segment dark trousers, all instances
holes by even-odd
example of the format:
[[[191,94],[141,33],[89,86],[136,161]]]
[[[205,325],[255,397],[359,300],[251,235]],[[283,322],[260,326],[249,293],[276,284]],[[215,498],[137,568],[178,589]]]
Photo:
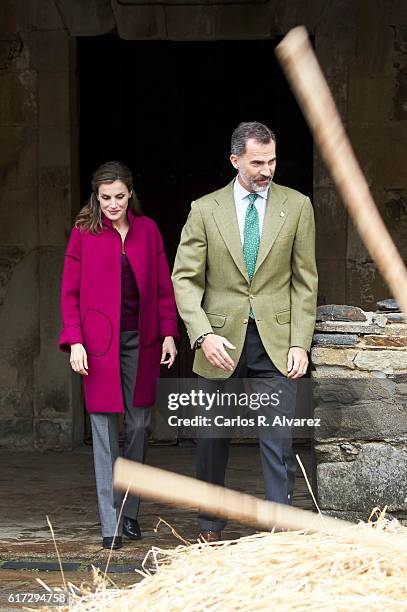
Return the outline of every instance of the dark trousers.
[[[266,499],[283,504],[291,504],[296,470],[295,460],[292,449],[292,439],[286,429],[281,437],[263,428],[259,428],[258,432],[260,452]],[[236,378],[253,379],[250,383],[250,393],[269,393],[275,389],[276,382],[282,379],[286,382],[286,377],[276,368],[266,352],[261,341],[256,324],[252,321],[248,326],[247,333],[241,357],[232,375]],[[230,438],[197,438],[196,473],[198,479],[223,486],[229,454]],[[200,530],[209,530],[220,531],[226,526],[226,520],[200,513],[197,518]],[[295,406],[294,388],[292,384],[290,388],[291,398],[289,402],[288,412],[292,417]],[[204,387],[209,383],[216,384],[220,381],[209,381],[201,378],[200,382]],[[274,409],[269,405],[269,412],[267,416],[273,418]],[[279,414],[277,409],[274,414]]]

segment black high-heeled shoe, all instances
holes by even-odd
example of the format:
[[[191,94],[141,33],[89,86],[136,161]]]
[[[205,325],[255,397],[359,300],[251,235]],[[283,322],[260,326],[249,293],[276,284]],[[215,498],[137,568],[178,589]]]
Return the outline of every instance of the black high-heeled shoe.
[[[121,536],[118,536],[114,537],[103,537],[102,543],[102,547],[105,549],[111,549],[116,550],[122,548],[123,545]]]

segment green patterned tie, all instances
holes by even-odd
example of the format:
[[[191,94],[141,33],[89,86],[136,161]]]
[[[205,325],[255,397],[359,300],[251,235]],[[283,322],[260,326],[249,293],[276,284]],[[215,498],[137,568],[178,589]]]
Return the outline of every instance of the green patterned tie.
[[[254,274],[260,241],[259,218],[255,203],[258,196],[255,192],[248,195],[249,203],[246,212],[244,230],[243,253],[250,282],[251,282]],[[250,307],[249,317],[254,318],[254,313]]]

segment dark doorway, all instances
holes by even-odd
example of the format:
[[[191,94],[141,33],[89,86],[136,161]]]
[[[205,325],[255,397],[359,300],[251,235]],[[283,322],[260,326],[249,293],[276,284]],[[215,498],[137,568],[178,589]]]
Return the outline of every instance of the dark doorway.
[[[172,265],[181,230],[189,211],[191,201],[226,184],[235,175],[228,159],[231,132],[241,120],[256,120],[264,122],[276,132],[278,161],[275,180],[312,196],[312,169],[313,161],[312,138],[275,58],[274,49],[279,40],[259,41],[198,42],[124,41],[113,35],[99,37],[78,38],[80,87],[80,147],[82,204],[89,195],[92,171],[102,162],[115,159],[122,160],[132,169],[143,210],[157,222],[163,234],[169,260]],[[175,375],[189,376],[192,356],[184,336]]]

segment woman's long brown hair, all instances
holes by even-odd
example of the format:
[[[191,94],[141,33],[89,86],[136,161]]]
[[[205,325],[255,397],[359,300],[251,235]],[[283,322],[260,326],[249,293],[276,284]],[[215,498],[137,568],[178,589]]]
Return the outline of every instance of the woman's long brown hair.
[[[88,201],[78,214],[75,220],[75,226],[82,230],[86,229],[92,233],[96,234],[102,232],[102,220],[100,204],[97,198],[99,187],[103,184],[110,184],[117,180],[119,180],[125,184],[129,192],[131,191],[132,195],[127,203],[129,207],[137,217],[142,215],[142,213],[139,202],[134,192],[132,174],[128,167],[119,161],[113,161],[102,164],[94,173],[92,180],[92,193]]]

